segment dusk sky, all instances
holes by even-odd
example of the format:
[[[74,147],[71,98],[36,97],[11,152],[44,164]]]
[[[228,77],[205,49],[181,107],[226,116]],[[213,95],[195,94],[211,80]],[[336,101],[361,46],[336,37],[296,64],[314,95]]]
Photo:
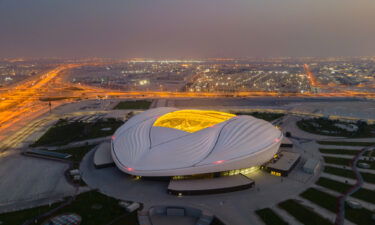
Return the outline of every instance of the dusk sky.
[[[122,58],[135,57],[160,58],[249,57],[301,56],[375,56],[375,0],[369,0],[0,0],[0,57],[118,57]]]

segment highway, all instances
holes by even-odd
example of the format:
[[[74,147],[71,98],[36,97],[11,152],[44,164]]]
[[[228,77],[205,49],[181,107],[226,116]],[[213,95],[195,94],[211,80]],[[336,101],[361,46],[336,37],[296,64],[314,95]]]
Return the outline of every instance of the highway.
[[[32,121],[26,125],[26,126],[19,129],[13,134],[9,136],[5,140],[1,141],[0,146],[0,154],[5,154],[5,153],[8,149],[12,149],[22,147],[18,145],[23,142],[25,139],[31,135],[42,126],[46,125],[49,122],[54,118],[49,117],[45,117],[42,119]]]
[[[49,110],[48,102],[40,102],[39,98],[47,94],[50,90],[49,83],[58,76],[60,72],[66,69],[72,68],[79,65],[62,65],[46,73],[36,77],[33,79],[10,88],[6,91],[0,94],[0,140],[5,136],[9,136],[9,132],[20,123],[26,125],[30,121],[45,113]],[[62,102],[57,104],[62,104]]]

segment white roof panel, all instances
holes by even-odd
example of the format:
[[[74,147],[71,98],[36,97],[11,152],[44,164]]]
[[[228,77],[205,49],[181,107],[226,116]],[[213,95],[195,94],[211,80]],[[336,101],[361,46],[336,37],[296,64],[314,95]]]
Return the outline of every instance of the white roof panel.
[[[138,171],[142,171],[142,175],[148,172],[162,171],[183,170],[186,168],[212,166],[216,164],[234,163],[238,160],[255,155],[262,154],[263,151],[275,151],[273,146],[278,147],[282,135],[280,131],[268,122],[249,116],[236,116],[210,127],[191,133],[173,128],[153,126],[158,117],[170,112],[179,110],[175,108],[158,108],[143,112],[133,117],[117,130],[113,141],[112,156],[115,157],[115,162],[119,168],[126,172],[132,171],[133,175]]]

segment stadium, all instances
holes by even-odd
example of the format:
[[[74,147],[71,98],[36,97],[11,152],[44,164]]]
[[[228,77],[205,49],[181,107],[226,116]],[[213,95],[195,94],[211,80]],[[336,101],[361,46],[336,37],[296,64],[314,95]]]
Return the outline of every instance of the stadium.
[[[202,110],[182,110],[175,108],[162,107],[148,110],[134,116],[118,129],[112,138],[111,147],[111,155],[117,167],[122,171],[131,175],[149,177],[164,177],[187,176],[203,174],[216,174],[228,171],[239,170],[259,166],[272,159],[279,149],[282,137],[281,131],[268,122],[245,115],[238,116],[225,112]]]

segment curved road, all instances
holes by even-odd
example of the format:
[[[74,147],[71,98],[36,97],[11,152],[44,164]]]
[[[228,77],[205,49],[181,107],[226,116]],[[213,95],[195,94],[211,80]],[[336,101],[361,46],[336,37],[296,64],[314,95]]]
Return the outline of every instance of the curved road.
[[[335,225],[342,225],[344,224],[345,214],[345,203],[348,197],[353,194],[361,188],[363,184],[363,179],[361,173],[359,172],[357,167],[357,163],[361,156],[367,151],[375,147],[375,145],[374,145],[363,148],[352,160],[351,163],[353,172],[355,173],[356,180],[357,180],[355,185],[348,190],[339,197],[337,205],[337,213],[335,223]]]

